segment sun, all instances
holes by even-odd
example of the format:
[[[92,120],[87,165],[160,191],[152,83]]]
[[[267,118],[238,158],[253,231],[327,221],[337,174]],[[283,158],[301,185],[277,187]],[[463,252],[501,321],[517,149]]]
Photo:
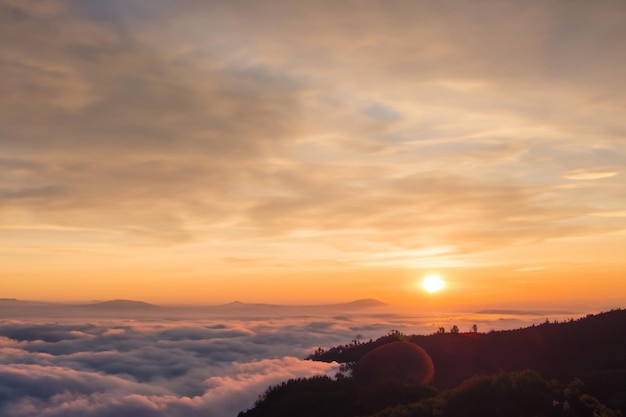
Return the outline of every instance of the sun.
[[[440,276],[433,274],[427,276],[421,281],[421,285],[424,290],[429,293],[435,293],[441,291],[445,286],[445,282]]]

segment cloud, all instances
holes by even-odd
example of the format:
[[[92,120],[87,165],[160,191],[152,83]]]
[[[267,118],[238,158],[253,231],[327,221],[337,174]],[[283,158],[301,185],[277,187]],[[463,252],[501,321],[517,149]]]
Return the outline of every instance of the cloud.
[[[402,315],[390,313],[370,315],[362,313],[331,317],[322,313],[314,315],[302,314],[296,309],[288,316],[275,316],[264,318],[230,319],[208,316],[198,319],[181,318],[164,320],[159,318],[124,320],[113,319],[57,317],[58,322],[52,323],[40,318],[4,320],[0,328],[0,414],[5,417],[66,416],[109,417],[123,415],[165,417],[199,416],[230,417],[247,408],[270,386],[288,379],[324,374],[332,376],[337,372],[337,364],[301,360],[320,346],[326,348],[359,339],[376,338],[394,329],[407,333],[431,333],[443,324],[447,326],[451,321],[466,329],[477,322],[484,328],[499,328],[546,320],[544,316],[528,315],[503,321],[498,317],[444,315],[435,317]]]
[[[383,310],[370,314],[364,311],[341,314],[290,308],[287,315],[272,313],[266,316],[262,313],[246,318],[228,318],[205,312],[193,317],[181,314],[175,318],[131,316],[125,319],[94,317],[77,318],[71,309],[64,314],[57,312],[52,323],[43,309],[40,317],[19,318],[16,306],[14,311],[5,311],[0,326],[0,415],[7,417],[91,416],[96,417],[123,415],[169,417],[197,416],[230,417],[247,408],[270,386],[288,379],[324,374],[332,376],[337,372],[337,364],[301,360],[319,347],[327,348],[355,340],[376,338],[394,329],[407,333],[428,334],[453,321],[462,328],[469,328],[475,322],[486,328],[505,328],[513,323],[519,325],[546,320],[544,316],[527,315],[502,321],[498,316],[440,315],[433,317]],[[20,307],[30,311],[31,305],[27,304]]]
[[[20,2],[0,1],[0,38],[7,39],[0,64],[0,142],[4,175],[0,184],[0,228],[7,257],[16,254],[80,253],[97,263],[115,256],[150,260],[138,267],[143,272],[164,257],[158,249],[170,247],[186,266],[209,262],[220,271],[253,270],[258,262],[220,262],[224,259],[261,259],[267,269],[289,269],[310,261],[342,266],[364,266],[381,253],[399,267],[409,265],[400,253],[426,253],[433,248],[458,248],[427,259],[471,261],[468,255],[501,247],[598,236],[615,227],[588,213],[618,209],[624,177],[616,174],[624,163],[623,79],[626,9],[616,0],[595,4],[563,1],[469,5],[459,0],[436,4],[407,1],[359,4],[328,2],[302,4],[279,1],[241,6],[225,2],[153,2],[149,7],[139,2]],[[593,199],[583,199],[569,181],[597,180],[585,185]],[[58,274],[64,268],[46,264]],[[16,233],[15,225],[29,226]]]
[[[233,67],[216,60],[206,62],[194,56],[182,57],[180,63],[166,51],[135,40],[129,25],[118,22],[116,16],[125,14],[123,4],[108,8],[58,2],[54,13],[40,13],[37,5],[10,2],[0,5],[3,11],[2,37],[21,40],[10,46],[0,68],[3,79],[0,90],[5,99],[1,103],[3,147],[7,154],[16,156],[1,161],[14,172],[7,187],[0,185],[0,209],[34,213],[42,223],[87,227],[95,223],[139,237],[167,242],[189,240],[193,234],[187,230],[189,218],[211,222],[237,207],[237,200],[221,205],[219,196],[241,187],[256,164],[283,144],[297,127],[299,86],[291,80],[260,67],[248,66]]]
[[[251,405],[268,386],[286,379],[334,372],[334,365],[300,360],[287,354],[310,352],[311,344],[326,339],[325,335],[292,322],[284,332],[294,334],[291,338],[277,338],[272,346],[271,340],[289,320],[283,319],[269,327],[253,322],[215,322],[203,324],[195,322],[138,322],[128,325],[94,323],[87,325],[78,323],[48,324],[35,319],[27,322],[16,321],[2,325],[0,343],[0,413],[4,416],[105,416],[133,414],[139,416],[170,416],[197,415],[230,416]],[[296,335],[307,333],[309,338],[299,340]],[[267,338],[266,344],[261,342],[264,333]]]
[[[192,397],[176,395],[154,384],[140,384],[118,377],[90,372],[82,372],[60,367],[32,365],[4,365],[0,367],[0,409],[4,415],[14,417],[42,415],[49,416],[111,416],[115,415],[164,416],[202,415],[223,416],[233,415],[240,411],[243,404],[250,404],[269,386],[290,378],[303,377],[330,372],[334,367],[325,363],[305,361],[289,357],[278,360],[268,359],[253,363],[232,365],[232,369],[223,369],[229,376],[210,377],[201,385],[207,390],[203,393]]]
[[[567,173],[565,176],[566,179],[575,180],[595,180],[614,177],[619,174],[619,172],[609,171],[595,170],[591,171],[587,170],[578,170]]]
[[[79,339],[84,336],[90,336],[73,326],[58,326],[38,325],[28,326],[12,324],[0,325],[0,336],[19,341],[39,341],[56,343],[65,340]]]

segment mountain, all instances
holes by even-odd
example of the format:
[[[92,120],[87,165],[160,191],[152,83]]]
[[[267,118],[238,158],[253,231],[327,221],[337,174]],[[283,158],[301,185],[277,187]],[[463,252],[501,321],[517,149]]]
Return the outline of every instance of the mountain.
[[[568,314],[573,314],[572,312],[555,310],[524,310],[502,309],[489,309],[485,310],[477,311],[476,314],[504,315],[515,315],[520,316],[529,315],[529,316],[533,315],[536,316],[561,314],[559,315]]]
[[[52,310],[58,309],[61,304],[46,302],[33,301],[10,298],[2,298],[0,301],[0,313],[4,316],[8,317],[29,316],[36,316],[38,315],[49,316],[48,313]]]
[[[75,314],[113,317],[122,316],[126,317],[167,315],[169,317],[204,317],[208,316],[225,317],[248,317],[261,316],[272,317],[317,314],[334,314],[358,312],[373,308],[385,306],[381,301],[370,299],[356,300],[348,303],[319,305],[286,305],[259,303],[245,303],[238,301],[220,305],[157,305],[142,301],[123,299],[77,303],[70,303],[26,301],[10,298],[0,298],[0,314],[4,317],[58,317],[71,316]]]
[[[387,306],[387,304],[379,300],[369,298],[367,299],[361,299],[346,303],[328,305],[325,307],[330,308],[352,309],[373,308],[382,307]]]
[[[387,306],[387,304],[381,301],[373,299],[361,299],[350,302],[334,304],[295,305],[268,304],[264,303],[245,303],[237,301],[221,305],[205,307],[210,311],[229,312],[244,313],[248,312],[277,313],[308,312],[318,312],[344,310],[357,310],[374,308]]]
[[[106,311],[126,310],[139,311],[156,310],[161,308],[156,305],[145,302],[132,300],[117,299],[113,300],[88,304],[84,304],[77,306],[77,307],[95,310]]]
[[[0,298],[0,306],[51,306],[56,305],[56,303],[48,302],[34,301],[26,300],[22,300],[14,298]]]

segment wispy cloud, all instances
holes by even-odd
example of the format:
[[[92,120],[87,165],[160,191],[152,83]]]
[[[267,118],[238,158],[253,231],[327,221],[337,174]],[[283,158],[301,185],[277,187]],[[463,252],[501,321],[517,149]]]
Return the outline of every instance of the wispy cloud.
[[[613,177],[619,174],[619,172],[607,171],[598,171],[580,170],[576,170],[565,175],[565,179],[576,180],[596,180]]]
[[[226,2],[125,2],[15,1],[0,1],[0,38],[5,39],[0,70],[0,169],[0,227],[6,230],[19,223],[33,226],[0,238],[0,243],[13,251],[85,250],[93,256],[135,254],[135,259],[161,259],[164,250],[182,263],[202,263],[207,252],[215,269],[230,270],[219,258],[274,259],[276,266],[308,261],[311,252],[330,265],[348,260],[354,267],[369,264],[374,255],[394,259],[407,250],[428,253],[436,247],[458,247],[458,254],[483,253],[498,247],[598,236],[623,223],[609,225],[589,212],[621,210],[623,201],[624,131],[622,74],[626,10],[620,2],[587,3],[577,2],[471,4],[453,0],[448,7],[420,2],[349,4],[272,2],[239,6]],[[449,252],[438,255],[442,264],[451,261]],[[61,275],[62,267],[49,265],[49,270]]]

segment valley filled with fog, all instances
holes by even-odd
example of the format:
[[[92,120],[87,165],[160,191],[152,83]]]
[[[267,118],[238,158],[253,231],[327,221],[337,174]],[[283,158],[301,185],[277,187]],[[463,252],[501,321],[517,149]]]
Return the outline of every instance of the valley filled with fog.
[[[408,313],[391,309],[372,300],[341,305],[294,307],[235,303],[213,307],[162,307],[139,303],[105,303],[82,305],[61,305],[2,300],[0,307],[0,415],[7,417],[76,417],[103,417],[124,415],[166,417],[232,417],[251,406],[267,387],[288,379],[324,374],[331,376],[337,372],[338,364],[309,361],[303,359],[319,347],[325,348],[358,340],[366,341],[394,330],[411,334],[432,334],[442,327],[447,331],[456,325],[462,331],[470,331],[474,323],[481,332],[522,327],[528,325],[580,316],[574,312],[516,311],[493,311],[447,314]]]

